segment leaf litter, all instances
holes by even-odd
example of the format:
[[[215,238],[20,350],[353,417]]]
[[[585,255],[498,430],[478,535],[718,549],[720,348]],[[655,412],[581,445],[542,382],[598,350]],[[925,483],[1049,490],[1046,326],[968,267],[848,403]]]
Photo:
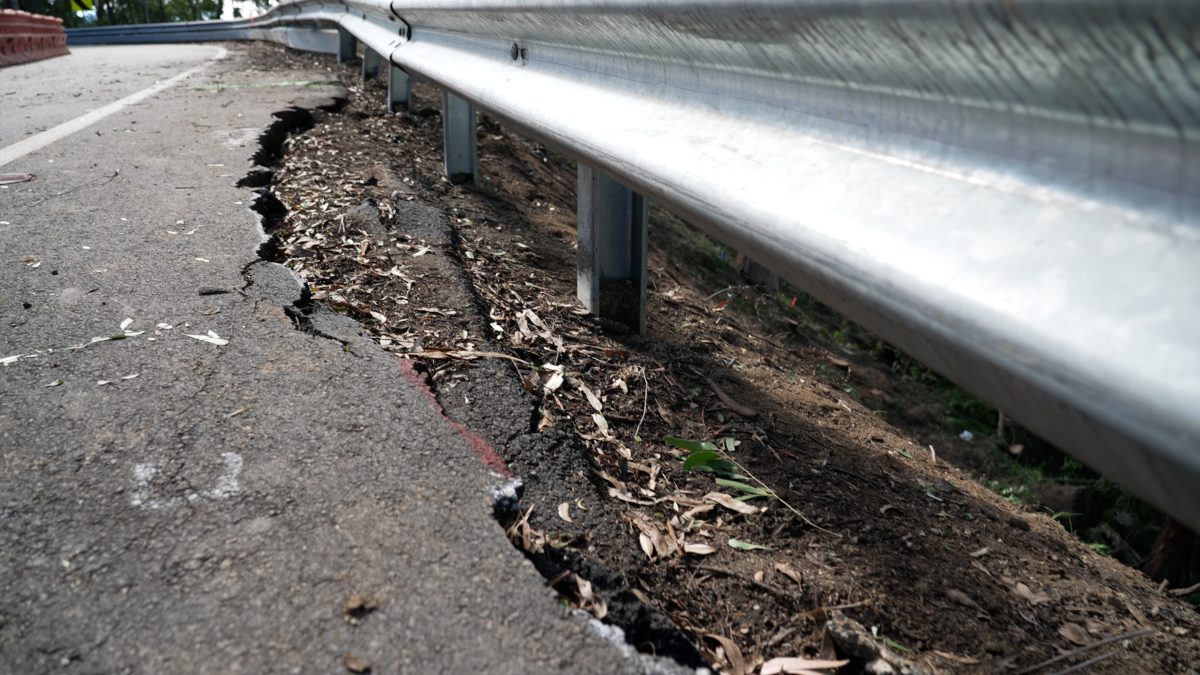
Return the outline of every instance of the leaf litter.
[[[229,340],[222,337],[212,330],[208,330],[205,334],[201,335],[197,334],[187,334],[187,337],[206,342],[219,346],[224,346],[229,344]]]
[[[1197,632],[1197,617],[1111,561],[1089,552],[1046,517],[1024,531],[1008,525],[1013,507],[948,466],[939,454],[916,452],[927,445],[888,425],[824,374],[833,365],[836,379],[882,377],[868,386],[883,392],[896,383],[858,360],[806,345],[803,336],[771,334],[756,323],[759,308],[786,314],[788,305],[745,285],[715,307],[700,284],[651,245],[650,335],[629,337],[587,316],[574,299],[573,172],[551,153],[481,117],[480,153],[487,189],[474,191],[452,186],[441,177],[438,117],[417,114],[435,103],[435,92],[416,84],[412,114],[381,115],[383,91],[363,85],[346,70],[352,114],[319,114],[312,130],[288,138],[273,190],[290,210],[279,236],[285,262],[307,282],[314,300],[359,320],[384,349],[423,363],[440,396],[464,380],[464,371],[486,361],[507,362],[537,404],[532,424],[539,434],[568,434],[580,445],[593,493],[564,493],[540,507],[535,494],[506,527],[510,539],[529,555],[587,562],[550,584],[577,606],[604,617],[620,588],[669,620],[721,672],[832,671],[848,660],[857,669],[884,658],[899,671],[957,672],[967,664],[995,673],[1054,654],[1064,622],[1086,624],[1070,606],[1080,606],[1116,629],[1138,625],[1125,606]],[[454,216],[456,237],[448,245],[389,227],[400,202],[432,203]],[[1112,663],[1169,666],[1200,654],[1195,637],[1136,639]],[[446,286],[462,273],[485,317],[476,322]],[[345,214],[373,199],[382,228],[356,222]],[[584,571],[611,569],[628,585],[617,587]],[[597,504],[585,511],[570,504],[581,497]],[[710,559],[733,575],[704,570]],[[944,482],[954,491],[927,490]]]

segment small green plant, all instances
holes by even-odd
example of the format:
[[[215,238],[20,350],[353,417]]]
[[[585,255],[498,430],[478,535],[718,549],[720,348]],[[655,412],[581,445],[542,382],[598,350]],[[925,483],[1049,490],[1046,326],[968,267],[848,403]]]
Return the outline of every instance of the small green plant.
[[[1066,521],[1066,529],[1073,534],[1075,533],[1072,518],[1084,515],[1080,513],[1068,512],[1063,512],[1052,513],[1052,519],[1056,521]]]
[[[912,653],[912,649],[909,648],[894,640],[890,638],[883,638],[885,644],[889,647],[898,651],[906,653]]]
[[[998,480],[990,480],[986,483],[990,489],[1000,495],[1007,501],[1015,505],[1025,505],[1031,500],[1032,496],[1028,485],[1024,484],[1008,484]]]
[[[701,442],[671,437],[665,437],[665,442],[676,447],[686,450],[691,453],[684,459],[684,470],[696,470],[709,472],[726,479],[743,480],[748,477],[737,472],[737,465],[726,457],[716,445],[708,442]]]
[[[839,538],[842,536],[814,523],[758,479],[717,445],[709,442],[691,440],[667,436],[663,442],[691,453],[684,459],[683,467],[687,470],[703,471],[715,474],[715,482],[720,486],[738,490],[744,494],[736,499],[745,501],[759,497],[768,497],[776,500],[806,524],[816,529]],[[732,438],[725,438],[720,443],[731,453],[740,443]],[[745,481],[751,481],[756,485],[751,485]]]

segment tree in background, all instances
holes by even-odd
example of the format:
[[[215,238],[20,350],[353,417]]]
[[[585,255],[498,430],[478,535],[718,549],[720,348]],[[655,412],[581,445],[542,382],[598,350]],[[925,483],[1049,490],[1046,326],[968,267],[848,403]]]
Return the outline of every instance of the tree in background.
[[[62,18],[65,26],[79,26],[88,22],[78,13],[87,8],[94,9],[96,25],[112,25],[211,20],[220,18],[224,0],[6,0],[11,7],[25,11]],[[273,4],[271,0],[254,0],[254,4],[262,10]]]

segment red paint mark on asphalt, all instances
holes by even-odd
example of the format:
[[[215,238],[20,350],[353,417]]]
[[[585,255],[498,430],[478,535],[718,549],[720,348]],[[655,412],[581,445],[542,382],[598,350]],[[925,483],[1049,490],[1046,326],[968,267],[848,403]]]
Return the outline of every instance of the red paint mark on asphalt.
[[[464,425],[447,417],[423,375],[419,373],[414,369],[411,361],[404,359],[398,359],[401,370],[407,380],[419,391],[423,394],[430,404],[442,417],[453,430],[463,437],[467,444],[485,466],[494,472],[505,478],[512,478],[514,475],[492,445],[480,436]]]

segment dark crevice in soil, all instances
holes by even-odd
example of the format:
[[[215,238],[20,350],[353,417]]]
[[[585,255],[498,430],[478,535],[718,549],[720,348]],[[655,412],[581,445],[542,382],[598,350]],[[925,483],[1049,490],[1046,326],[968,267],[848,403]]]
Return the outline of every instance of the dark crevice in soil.
[[[263,131],[259,138],[259,147],[252,159],[259,167],[271,167],[277,162],[282,154],[284,143],[290,134],[312,129],[315,119],[311,110],[299,107],[293,107],[274,113],[275,120]],[[238,185],[244,187],[261,187],[270,183],[269,175],[264,181],[262,169],[249,173],[239,181]]]
[[[500,525],[507,531],[520,517],[528,502],[536,500],[540,512],[553,512],[554,504],[585,493],[596,506],[591,519],[598,526],[623,523],[616,513],[606,513],[604,486],[588,472],[585,478],[580,476],[580,468],[592,466],[588,455],[574,437],[557,431],[540,432],[541,411],[535,399],[526,396],[515,372],[507,367],[489,373],[487,368],[473,368],[465,372],[468,379],[505,381],[501,388],[508,389],[527,403],[523,410],[514,411],[506,427],[518,430],[502,437],[488,439],[509,465],[521,477],[520,502],[515,508],[497,503],[494,512]],[[628,643],[642,653],[671,659],[689,669],[710,666],[680,629],[660,612],[643,603],[632,590],[632,582],[599,561],[569,549],[547,546],[539,550],[527,550],[515,540],[513,545],[526,556],[551,587],[568,597],[573,597],[573,574],[590,582],[595,593],[605,601],[609,612],[602,620],[623,630]],[[466,271],[468,264],[463,253],[469,248],[458,228],[451,223],[447,228],[446,256],[469,297],[474,311],[481,317],[487,317],[492,308]],[[421,369],[431,390],[448,417],[468,426],[477,421],[471,418],[459,419],[458,408],[427,369]],[[454,217],[468,217],[467,213],[455,210]]]
[[[325,332],[315,326],[312,316],[316,308],[311,302],[306,291],[292,306],[286,306],[284,310],[297,329],[314,336],[334,341],[345,347],[351,346],[351,341]]]
[[[340,113],[349,101],[344,97],[335,97],[310,108],[296,106],[274,113],[274,121],[259,135],[259,148],[252,157],[256,166],[236,182],[237,187],[252,188],[256,195],[249,208],[259,215],[260,223],[265,239],[256,250],[257,257],[241,270],[246,282],[241,291],[245,291],[255,283],[250,268],[261,263],[282,263],[284,259],[278,233],[290,211],[272,190],[276,168],[285,151],[284,145],[289,137],[310,130],[316,122],[314,110],[330,113]],[[305,284],[300,287],[299,297],[283,309],[297,329],[320,338],[332,340],[347,348],[350,344],[348,340],[323,332],[314,326],[312,315],[317,308],[313,305],[310,288]]]
[[[565,548],[546,546],[539,550],[529,550],[514,541],[514,546],[526,556],[551,587],[569,598],[575,599],[573,579],[577,576],[590,582],[594,593],[604,600],[609,612],[602,620],[623,630],[627,641],[641,653],[668,658],[691,669],[709,665],[683,632],[661,613],[642,602],[634,592],[632,582],[599,561]],[[594,508],[588,521],[599,527],[622,523],[617,514],[607,514],[601,487],[590,478],[579,477],[578,468],[590,465],[587,455],[575,439],[561,432],[538,432],[537,426],[540,415],[537,405],[530,405],[530,431],[516,434],[506,442],[496,444],[496,449],[520,477],[519,504],[495,504],[494,513],[500,525],[507,531],[517,522],[531,501],[537,501],[539,511],[553,510],[553,504],[572,495],[587,494]],[[453,403],[426,369],[420,368],[427,384],[449,417],[467,425],[474,420],[455,419]],[[581,534],[571,543],[585,547],[589,534]],[[497,495],[510,500],[513,496],[497,491]],[[521,385],[512,381],[512,387],[519,389]],[[476,371],[468,371],[468,378],[473,376]]]
[[[260,220],[266,239],[257,249],[258,256],[263,260],[271,262],[281,262],[279,249],[280,243],[275,233],[279,230],[288,213],[288,209],[266,186],[255,190],[257,196],[250,208],[260,215]]]
[[[243,188],[261,188],[269,186],[274,176],[274,172],[268,169],[262,168],[254,168],[243,177],[236,182],[236,187]]]
[[[237,187],[254,188],[257,195],[250,208],[261,216],[261,225],[267,238],[256,251],[260,259],[272,262],[281,262],[278,238],[274,234],[282,224],[288,213],[288,209],[274,194],[270,188],[274,179],[274,170],[283,154],[285,141],[291,136],[311,129],[316,121],[313,110],[336,113],[344,109],[348,102],[346,97],[336,97],[310,108],[296,106],[275,112],[273,121],[260,135],[258,141],[259,147],[252,159],[256,166],[236,182]]]

